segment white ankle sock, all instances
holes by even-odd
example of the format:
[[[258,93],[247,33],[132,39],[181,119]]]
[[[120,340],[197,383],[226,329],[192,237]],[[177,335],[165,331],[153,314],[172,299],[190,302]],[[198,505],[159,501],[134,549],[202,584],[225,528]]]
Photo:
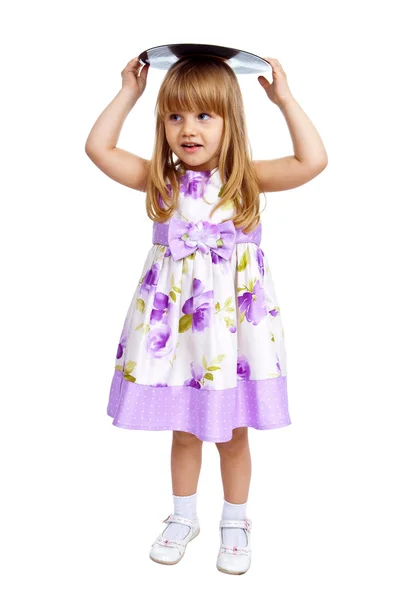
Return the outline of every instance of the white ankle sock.
[[[191,519],[195,519],[197,515],[196,505],[197,497],[197,492],[192,495],[186,496],[177,496],[173,494],[174,510],[174,514]],[[169,523],[166,529],[163,533],[163,535],[175,540],[181,540],[190,532],[190,528],[186,525],[175,523]]]
[[[230,546],[247,547],[247,537],[244,529],[223,527],[222,529],[223,543]],[[224,499],[224,503],[222,515],[222,520],[244,520],[246,517],[246,509],[247,503],[239,504],[230,503]]]

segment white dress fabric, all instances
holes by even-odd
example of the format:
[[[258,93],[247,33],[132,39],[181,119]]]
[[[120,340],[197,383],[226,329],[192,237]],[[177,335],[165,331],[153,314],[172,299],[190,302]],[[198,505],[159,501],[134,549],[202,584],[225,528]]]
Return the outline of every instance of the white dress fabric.
[[[232,226],[234,203],[225,204],[210,216],[213,205],[219,201],[222,185],[220,174],[218,169],[212,171],[183,171],[180,178],[179,207],[166,223],[153,223],[153,244],[146,255],[140,279],[129,306],[119,339],[107,409],[114,425],[127,429],[187,431],[204,441],[222,442],[231,440],[233,428],[250,427],[261,430],[283,427],[291,424],[288,408],[286,355],[281,315],[267,258],[256,241],[241,241],[261,238],[261,225],[247,236]]]

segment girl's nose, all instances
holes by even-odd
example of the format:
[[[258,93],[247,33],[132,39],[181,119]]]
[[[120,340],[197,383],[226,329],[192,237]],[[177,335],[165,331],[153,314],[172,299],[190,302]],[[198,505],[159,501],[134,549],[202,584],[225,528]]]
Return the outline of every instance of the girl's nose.
[[[196,136],[196,131],[194,127],[186,126],[184,126],[182,132],[183,135],[189,138],[191,135]]]
[[[195,123],[189,120],[186,120],[183,125],[182,132],[187,135],[191,133],[196,134],[196,130]]]

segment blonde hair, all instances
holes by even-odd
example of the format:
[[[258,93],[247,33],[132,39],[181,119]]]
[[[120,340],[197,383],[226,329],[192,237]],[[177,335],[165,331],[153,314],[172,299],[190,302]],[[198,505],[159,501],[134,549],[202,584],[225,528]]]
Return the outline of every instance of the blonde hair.
[[[233,201],[235,209],[232,219],[236,228],[242,228],[246,234],[256,228],[260,221],[260,192],[256,175],[251,160],[251,149],[248,139],[242,95],[236,75],[229,65],[221,57],[191,56],[178,59],[168,71],[159,90],[155,112],[156,116],[155,139],[146,191],[146,210],[150,220],[163,222],[170,218],[177,207],[179,195],[179,173],[177,169],[183,163],[179,159],[174,163],[173,154],[166,139],[164,121],[167,115],[172,112],[206,110],[214,112],[223,117],[223,131],[220,145],[217,151],[219,172],[223,186],[220,199],[212,209],[211,214],[226,202]],[[170,181],[170,192],[167,188],[166,178]],[[165,205],[160,206],[160,198]]]

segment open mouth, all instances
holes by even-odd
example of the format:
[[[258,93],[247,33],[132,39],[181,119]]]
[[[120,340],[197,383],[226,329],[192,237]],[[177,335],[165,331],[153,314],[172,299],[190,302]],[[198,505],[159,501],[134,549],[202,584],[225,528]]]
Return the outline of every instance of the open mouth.
[[[188,146],[186,145],[182,145],[182,147],[186,153],[194,153],[198,151],[203,146],[199,145]]]

